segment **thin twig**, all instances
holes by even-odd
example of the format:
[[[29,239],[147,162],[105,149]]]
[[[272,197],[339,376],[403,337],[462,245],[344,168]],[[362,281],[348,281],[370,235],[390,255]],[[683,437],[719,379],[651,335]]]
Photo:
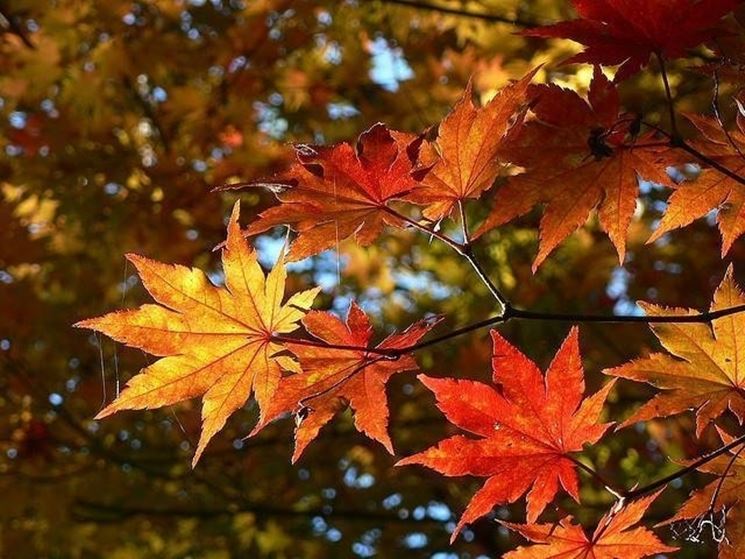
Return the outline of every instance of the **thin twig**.
[[[681,139],[677,124],[675,106],[669,81],[664,58],[661,53],[657,52],[656,55],[659,65],[665,90],[668,110],[669,110],[669,115],[673,141],[676,141]]]
[[[536,23],[527,21],[520,18],[514,18],[481,12],[475,12],[461,8],[450,7],[417,0],[379,0],[385,4],[392,4],[417,9],[464,17],[473,18],[495,23],[503,23],[523,27],[532,27],[537,25]]]
[[[488,276],[473,252],[472,247],[468,241],[468,231],[465,219],[465,213],[461,204],[459,204],[464,237],[464,243],[460,243],[449,237],[440,233],[433,229],[406,216],[387,206],[383,206],[384,211],[401,220],[422,232],[435,238],[445,243],[468,261],[489,291],[499,304],[498,314],[502,315],[508,306],[508,301]]]
[[[713,168],[739,183],[745,185],[745,178],[713,159],[700,152],[685,141],[682,141],[678,144],[672,147],[679,147]]]
[[[676,117],[675,105],[663,56],[659,53],[656,53],[665,90],[667,105],[669,113],[671,132],[668,132],[657,126],[647,123],[643,123],[647,126],[656,130],[669,138],[671,147],[681,149],[692,155],[700,161],[706,164],[732,179],[744,185],[745,185],[745,177],[741,176],[722,164],[701,152],[684,140],[680,134]]]
[[[671,482],[692,472],[715,458],[744,443],[745,443],[745,435],[742,436],[712,452],[700,458],[684,468],[659,480],[634,490],[625,492],[623,496],[626,499],[633,499],[655,491]]]
[[[745,155],[734,140],[731,134],[725,125],[722,118],[720,107],[719,97],[720,83],[718,71],[715,70],[713,75],[714,87],[714,92],[712,100],[712,108],[716,119],[729,144],[735,151],[739,155],[741,159],[745,160]]]
[[[733,454],[720,478],[715,491],[712,496],[709,510],[709,514],[713,514],[716,510],[716,502],[722,489],[725,480],[728,476],[729,472],[745,448],[744,444],[737,452]]]
[[[497,301],[500,306],[498,313],[503,316],[509,306],[509,303],[507,299],[490,279],[481,265],[473,253],[472,246],[469,244],[464,247],[463,257],[469,262],[476,273],[492,295]]]
[[[319,341],[306,339],[297,339],[289,337],[279,336],[272,336],[270,340],[281,343],[289,343],[336,350],[364,352],[371,354],[380,355],[392,358],[399,357],[408,353],[429,347],[460,336],[479,329],[505,322],[509,319],[504,316],[496,316],[451,331],[443,335],[402,348],[371,348],[339,344],[328,344]]]
[[[675,138],[671,133],[656,125],[643,120],[642,124],[654,130],[667,137],[670,141],[669,145],[674,148],[682,149],[692,155],[701,162],[715,169],[726,176],[745,186],[745,177],[738,174],[722,164],[701,152],[681,138]]]

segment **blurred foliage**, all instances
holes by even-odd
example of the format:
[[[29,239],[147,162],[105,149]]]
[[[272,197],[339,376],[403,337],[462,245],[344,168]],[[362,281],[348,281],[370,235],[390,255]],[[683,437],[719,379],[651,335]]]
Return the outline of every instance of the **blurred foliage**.
[[[354,432],[349,416],[327,427],[296,468],[290,466],[292,424],[281,421],[254,440],[244,441],[257,416],[251,405],[232,420],[193,472],[188,466],[199,427],[199,408],[189,403],[164,411],[127,413],[99,423],[90,419],[146,361],[146,356],[69,327],[74,321],[146,300],[123,256],[128,251],[218,271],[213,247],[223,239],[225,213],[232,199],[209,193],[212,186],[271,175],[291,158],[288,142],[332,142],[351,138],[378,120],[400,130],[420,131],[440,120],[471,78],[484,100],[508,81],[545,62],[537,80],[585,89],[592,69],[558,64],[578,47],[569,41],[524,39],[513,34],[518,27],[572,16],[567,3],[544,0],[442,0],[435,5],[497,17],[476,17],[386,0],[106,0],[14,0],[0,5],[0,258],[0,556],[17,558],[356,557],[498,557],[512,539],[492,522],[479,521],[450,548],[446,543],[455,520],[477,485],[470,480],[442,478],[418,468],[393,469],[395,459]],[[626,265],[619,267],[611,245],[594,224],[573,235],[533,277],[529,267],[536,248],[536,213],[487,235],[476,249],[490,272],[518,307],[565,312],[630,312],[637,298],[703,309],[724,271],[714,222],[703,221],[648,246],[643,244],[664,206],[665,192],[645,187],[632,228]],[[343,243],[338,250],[294,265],[290,290],[316,283],[325,286],[321,304],[343,312],[354,295],[376,319],[381,333],[432,312],[448,315],[442,330],[489,316],[490,296],[465,263],[440,244],[409,232],[390,235],[369,250]],[[663,475],[676,468],[666,457],[688,458],[717,445],[716,437],[694,442],[691,418],[686,416],[611,435],[587,455],[603,474],[629,487]],[[400,376],[389,389],[393,414],[392,434],[399,456],[420,450],[442,437],[446,423],[410,374]],[[580,332],[591,391],[603,381],[601,370],[656,347],[648,329],[640,325],[585,325]],[[419,354],[423,370],[486,379],[490,349],[484,331]],[[504,334],[544,366],[566,334],[568,325],[531,322],[505,325]],[[713,91],[705,76],[686,68],[699,61],[698,55],[675,63],[671,71],[681,110],[707,111]],[[625,107],[664,123],[664,94],[653,69],[622,85]],[[611,412],[620,419],[650,393],[646,387],[623,382],[612,396]],[[589,504],[574,515],[584,522],[598,521],[611,498],[586,479],[582,495]],[[692,475],[663,496],[654,510],[669,511],[684,499],[698,477]],[[255,241],[266,264],[271,264],[283,239],[281,232]],[[272,201],[259,192],[242,196],[245,221]],[[730,254],[739,275],[745,272],[745,242],[738,242]],[[682,557],[710,557],[712,549],[686,544]],[[519,505],[496,510],[500,518],[523,518]],[[483,203],[468,207],[475,220],[486,213]],[[727,119],[733,104],[722,102]],[[722,100],[732,94],[723,83]]]

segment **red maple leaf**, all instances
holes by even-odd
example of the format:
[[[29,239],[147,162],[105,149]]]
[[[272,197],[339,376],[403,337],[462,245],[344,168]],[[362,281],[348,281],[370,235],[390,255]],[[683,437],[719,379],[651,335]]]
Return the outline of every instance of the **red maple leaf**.
[[[687,49],[696,46],[714,36],[720,20],[737,6],[740,0],[572,0],[580,19],[561,22],[551,25],[529,29],[521,33],[526,36],[548,38],[566,38],[585,45],[585,50],[569,59],[565,63],[588,63],[606,65],[621,65],[614,80],[619,81],[632,75],[646,65],[652,54],[658,54],[669,59],[684,56]]]
[[[537,67],[521,79],[504,87],[485,105],[478,107],[473,104],[471,82],[460,99],[438,126],[436,140],[424,142],[420,151],[419,166],[423,175],[422,184],[406,199],[427,206],[422,213],[426,219],[437,221],[448,216],[456,205],[467,199],[478,199],[484,191],[490,188],[508,165],[501,152],[510,137],[519,129],[529,104],[527,94],[530,82],[538,70]]]
[[[593,209],[597,208],[601,227],[606,231],[617,250],[621,263],[625,255],[626,236],[636,205],[639,177],[666,185],[672,184],[666,173],[665,155],[670,149],[659,145],[649,136],[635,138],[633,134],[634,117],[620,114],[620,99],[616,88],[596,66],[586,101],[574,91],[554,85],[532,86],[531,92],[537,100],[533,108],[534,116],[504,149],[510,161],[525,168],[525,172],[510,178],[495,193],[493,210],[474,237],[526,213],[539,203],[545,206],[540,225],[539,250],[533,265],[534,270],[570,234],[585,223]]]
[[[451,542],[465,525],[490,512],[495,505],[514,502],[527,492],[527,520],[533,523],[562,486],[575,500],[579,501],[578,478],[570,453],[581,451],[584,445],[598,441],[610,424],[597,422],[612,384],[608,384],[590,398],[581,399],[585,388],[578,343],[578,330],[575,326],[564,342],[549,367],[545,378],[533,362],[493,331],[493,380],[500,390],[476,381],[449,379],[436,379],[420,374],[419,379],[435,394],[438,407],[453,424],[479,437],[475,439],[459,435],[443,440],[436,446],[400,461],[397,465],[422,464],[448,476],[473,475],[487,477],[486,483],[474,496],[462,516],[452,536]]]
[[[414,356],[408,355],[393,358],[363,349],[368,348],[373,334],[373,328],[367,316],[356,303],[352,303],[345,323],[330,312],[312,311],[304,317],[303,324],[308,332],[323,343],[335,346],[347,346],[361,349],[340,349],[300,343],[287,342],[285,346],[297,356],[302,372],[282,378],[278,390],[252,434],[256,433],[268,423],[285,413],[294,413],[298,420],[295,433],[295,450],[291,461],[296,462],[304,450],[336,413],[348,405],[355,411],[355,428],[382,444],[392,454],[394,449],[387,431],[389,413],[385,389],[387,381],[396,373],[418,369]],[[375,347],[379,350],[407,348],[419,341],[439,320],[420,320],[401,333],[392,334]]]
[[[388,206],[390,202],[410,195],[419,184],[412,174],[420,145],[420,139],[413,135],[390,130],[384,124],[376,124],[360,135],[356,149],[347,143],[330,146],[297,146],[297,161],[287,170],[268,182],[249,185],[269,188],[277,194],[280,204],[265,211],[247,228],[246,235],[255,235],[277,226],[288,225],[298,233],[287,254],[288,261],[299,260],[335,246],[342,240],[352,236],[362,245],[369,245],[375,241],[387,224],[404,228],[405,224]],[[240,188],[247,185],[227,186],[231,189]]]

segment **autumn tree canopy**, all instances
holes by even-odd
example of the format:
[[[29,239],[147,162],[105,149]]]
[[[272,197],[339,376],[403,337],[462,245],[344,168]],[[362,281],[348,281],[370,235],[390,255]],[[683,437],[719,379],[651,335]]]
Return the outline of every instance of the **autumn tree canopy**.
[[[419,0],[67,1],[18,0],[0,5],[0,219],[0,557],[221,557],[624,558],[667,557],[736,559],[745,555],[745,239],[745,7],[740,0]]]

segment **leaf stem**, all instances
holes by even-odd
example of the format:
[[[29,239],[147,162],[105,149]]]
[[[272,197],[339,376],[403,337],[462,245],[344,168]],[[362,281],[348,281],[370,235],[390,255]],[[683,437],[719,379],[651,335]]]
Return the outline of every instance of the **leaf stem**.
[[[617,498],[623,498],[624,491],[616,486],[594,469],[572,456],[566,455],[567,458],[601,484],[609,492]]]
[[[423,233],[439,240],[449,246],[459,254],[464,256],[464,245],[437,231],[411,218],[386,205],[382,205],[381,209],[392,216],[406,223]]]
[[[394,209],[387,206],[381,206],[385,211],[396,218],[401,220],[422,232],[435,238],[446,244],[467,260],[491,294],[499,304],[500,308],[498,314],[503,315],[509,304],[506,298],[491,280],[475,256],[473,252],[472,246],[469,241],[468,230],[465,214],[462,204],[459,202],[459,208],[464,238],[464,242],[460,243],[449,237],[400,213]]]
[[[504,316],[509,306],[509,303],[507,299],[491,280],[488,276],[473,252],[472,246],[469,244],[465,246],[463,254],[464,258],[468,261],[476,273],[500,306],[498,313],[502,316]]]
[[[467,218],[463,204],[463,200],[458,200],[458,205],[460,221],[462,230],[463,240],[463,244],[467,247],[470,243],[470,238],[468,225]]]

